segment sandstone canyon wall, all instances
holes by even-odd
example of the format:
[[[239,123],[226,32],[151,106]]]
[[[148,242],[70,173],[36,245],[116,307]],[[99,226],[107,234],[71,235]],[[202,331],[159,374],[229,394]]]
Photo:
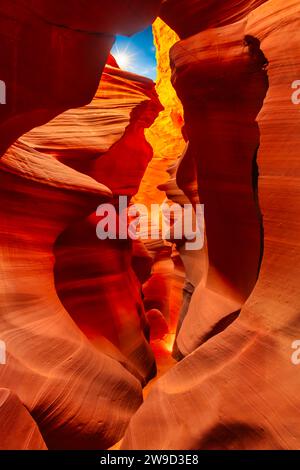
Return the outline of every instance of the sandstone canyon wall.
[[[156,120],[145,132],[146,138],[153,150],[153,157],[148,165],[136,195],[133,200],[136,204],[142,203],[146,205],[150,212],[152,204],[161,204],[167,200],[166,190],[160,186],[168,177],[168,167],[173,165],[184,150],[185,142],[182,134],[183,118],[183,110],[182,105],[171,83],[171,72],[169,56],[169,50],[179,39],[178,35],[165,23],[158,17],[153,24],[153,32],[157,63],[157,71],[156,90],[163,108]],[[161,227],[155,227],[152,219],[147,222],[147,228],[156,229],[158,240],[149,239],[144,242],[153,260],[152,276],[145,285],[143,290],[145,307],[150,309],[153,327],[158,323],[164,332],[172,334],[175,330],[182,293],[182,281],[183,273],[177,278],[174,264],[171,258],[172,251],[171,244],[164,240],[161,231]],[[155,320],[155,312],[162,314],[163,318],[159,317]]]
[[[0,133],[1,153],[21,135],[35,126],[45,123],[65,110],[86,104],[91,101],[97,89],[101,74],[114,40],[114,34],[131,34],[148,25],[155,17],[161,0],[146,0],[141,7],[139,0],[122,1],[116,0],[108,3],[103,0],[90,0],[88,5],[80,0],[70,0],[62,2],[58,0],[2,0],[0,6],[0,29],[1,51],[0,79],[6,83],[6,106],[1,106],[0,111],[1,135]]]
[[[7,104],[1,108],[1,151],[9,147],[0,161],[1,196],[2,200],[1,230],[1,339],[6,345],[7,363],[1,366],[0,381],[4,391],[3,420],[10,406],[17,428],[13,442],[4,440],[7,430],[1,428],[1,441],[6,448],[45,448],[45,442],[49,448],[90,449],[107,448],[122,438],[131,416],[142,402],[142,383],[156,371],[153,355],[143,333],[147,326],[140,297],[139,282],[131,267],[131,248],[128,243],[118,247],[102,246],[108,257],[97,257],[102,264],[102,272],[96,257],[86,273],[86,289],[97,304],[101,284],[92,293],[94,286],[89,285],[98,271],[119,283],[127,300],[121,313],[116,298],[108,307],[115,319],[114,337],[119,336],[115,343],[107,331],[108,326],[103,318],[100,332],[92,325],[93,311],[85,328],[78,318],[78,308],[92,308],[84,303],[84,294],[79,289],[77,300],[71,306],[67,298],[68,286],[55,283],[54,271],[55,261],[65,257],[62,269],[67,275],[65,281],[76,283],[76,271],[81,273],[98,246],[85,247],[95,229],[93,213],[99,204],[110,201],[117,195],[135,193],[153,151],[144,139],[144,128],[151,125],[161,108],[150,80],[123,74],[110,57],[103,78],[101,96],[97,95],[89,108],[72,112],[42,128],[38,128],[15,141],[25,131],[50,119],[64,110],[85,104],[92,99],[116,32],[132,33],[153,20],[159,2],[146,2],[139,14],[138,2],[129,2],[122,15],[112,14],[122,8],[122,1],[110,4],[111,11],[103,2],[93,2],[84,11],[82,2],[71,3],[35,1],[29,2],[3,2],[0,7],[0,30],[5,54],[1,64],[1,76],[7,85]],[[68,241],[68,230],[74,224],[74,230],[69,249],[76,254],[74,277],[70,276],[70,270],[74,269],[62,244],[62,252],[56,254],[54,245],[59,237]],[[111,168],[124,164],[118,181],[112,177]],[[129,152],[134,151],[132,160],[123,158],[124,147]],[[128,18],[134,10],[136,18],[129,23]],[[26,432],[31,432],[32,440],[26,440]],[[97,165],[97,157],[103,157],[101,165]],[[124,106],[114,110],[122,99]],[[108,280],[105,293],[109,301]],[[19,438],[24,429],[24,442]],[[92,329],[94,338],[88,337]]]
[[[156,187],[168,178],[167,171],[168,167],[174,163],[184,150],[185,144],[181,131],[183,124],[183,112],[182,105],[171,83],[171,72],[169,56],[169,52],[171,48],[179,39],[178,35],[159,18],[153,23],[154,44],[156,48],[157,68],[156,90],[163,108],[163,109],[151,127],[146,130],[145,134],[147,140],[153,149],[153,156],[142,179],[139,190],[134,199],[137,203],[141,202],[149,205],[152,203],[162,203],[165,198],[165,194]]]
[[[7,432],[1,432],[0,450],[5,450],[5,451],[18,449],[19,450],[46,450],[47,448],[36,424],[24,406],[16,396],[10,391],[6,389],[0,389],[0,429]],[[6,431],[11,429],[15,429],[13,433],[8,432]]]
[[[162,17],[184,39],[172,48],[173,83],[184,105],[186,127],[197,170],[200,200],[205,204],[206,224],[209,261],[206,285],[196,289],[189,311],[179,334],[178,345],[185,358],[156,383],[143,405],[132,419],[123,444],[123,448],[199,449],[299,449],[299,372],[291,360],[293,342],[299,337],[299,298],[298,289],[300,270],[298,242],[299,234],[299,108],[291,102],[292,84],[300,74],[298,30],[300,23],[300,2],[279,0],[234,2],[167,1],[163,3]],[[153,432],[150,439],[146,430],[151,426]]]
[[[7,103],[0,107],[0,254],[0,340],[6,344],[6,363],[0,365],[0,449],[107,449],[123,438],[122,449],[298,449],[300,444],[299,411],[299,372],[291,360],[293,342],[299,339],[300,217],[299,172],[299,107],[292,102],[292,82],[300,79],[299,0],[170,0],[90,1],[88,7],[80,0],[2,0],[0,7],[0,79],[5,82]],[[119,221],[123,214],[117,210],[119,195],[148,205],[168,199],[181,203],[204,203],[206,240],[203,250],[188,253],[178,242],[176,248],[162,238],[145,243],[122,240],[100,240],[96,238],[97,208],[101,203],[113,203]],[[109,53],[116,33],[132,34],[151,24],[159,12],[154,28],[158,65],[157,90],[151,80],[121,70]],[[155,383],[143,401],[143,388],[156,372],[156,363],[148,338],[160,339],[175,326],[174,310],[181,310],[174,353],[179,362]],[[185,281],[183,305],[180,300],[183,277]],[[14,435],[6,433],[13,424]]]

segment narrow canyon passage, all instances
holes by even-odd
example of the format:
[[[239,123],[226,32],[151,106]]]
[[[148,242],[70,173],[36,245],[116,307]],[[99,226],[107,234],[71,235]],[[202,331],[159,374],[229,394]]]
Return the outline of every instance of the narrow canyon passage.
[[[0,108],[0,190],[2,198],[0,224],[0,449],[101,450],[196,450],[295,449],[300,447],[299,408],[299,375],[292,354],[300,332],[298,287],[300,275],[299,232],[300,120],[295,88],[300,75],[299,0],[150,0],[146,2],[115,0],[91,0],[88,9],[81,0],[62,3],[57,0],[3,0],[0,5],[0,37],[3,53],[0,63],[0,81],[5,87]],[[13,435],[4,431],[8,424],[17,430]]]

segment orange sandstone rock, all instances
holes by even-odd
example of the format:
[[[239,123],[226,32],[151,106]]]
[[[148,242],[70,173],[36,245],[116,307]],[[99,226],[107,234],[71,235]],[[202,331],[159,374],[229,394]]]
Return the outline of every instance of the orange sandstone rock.
[[[137,375],[143,382],[155,374],[155,364],[153,355],[147,340],[147,323],[144,312],[141,296],[142,287],[132,268],[132,241],[99,240],[96,235],[96,225],[101,220],[92,214],[84,220],[79,220],[72,224],[60,236],[55,245],[55,280],[59,297],[72,318],[97,348],[118,359]],[[116,67],[107,66],[103,74],[99,89],[92,103],[84,108],[80,108],[68,111],[44,126],[35,129],[21,139],[37,151],[48,154],[80,172],[85,173],[108,186],[112,190],[115,201],[119,195],[128,195],[128,203],[137,190],[144,172],[152,156],[152,149],[145,139],[144,132],[145,127],[150,126],[161,109],[152,81],[123,71]]]
[[[0,389],[0,450],[46,450],[47,448],[35,422],[17,396],[9,390],[5,389]]]
[[[0,78],[6,85],[6,105],[0,105],[0,154],[21,135],[36,126],[46,122],[67,109],[85,105],[91,101],[97,89],[101,74],[114,40],[114,34],[133,34],[151,23],[155,17],[161,0],[146,0],[141,4],[139,0],[131,0],[127,2],[120,0],[113,0],[108,4],[103,0],[89,0],[88,4],[79,0],[67,0],[63,2],[59,0],[2,0],[0,7],[0,33],[1,51]]]
[[[145,402],[132,419],[122,445],[125,449],[298,449],[300,444],[299,411],[299,372],[292,360],[292,345],[299,335],[299,302],[298,287],[300,274],[299,233],[300,220],[299,177],[299,109],[291,100],[292,84],[300,71],[298,34],[300,23],[299,1],[270,0],[249,12],[244,21],[233,23],[225,16],[221,27],[216,27],[214,11],[210,12],[209,23],[215,27],[187,39],[173,48],[174,84],[184,102],[187,127],[198,170],[199,193],[206,205],[207,236],[209,255],[208,290],[194,294],[194,304],[179,335],[179,345],[187,356],[155,384]],[[237,320],[232,317],[210,329],[208,324],[219,315],[224,321],[224,296],[219,296],[218,276],[233,301],[227,304],[227,314],[241,308]],[[252,180],[251,159],[258,145],[258,194]],[[263,235],[259,231],[259,221],[254,210],[257,201],[263,218]],[[269,64],[265,72],[258,60],[263,55],[267,58]],[[260,235],[263,241],[262,263],[259,265]],[[244,15],[243,8],[232,20]],[[231,296],[233,292],[240,292],[241,297]]]
[[[142,399],[140,383],[115,360],[96,350],[72,320],[60,301],[55,287],[53,270],[54,264],[53,246],[58,236],[72,223],[90,213],[99,202],[109,200],[111,193],[105,186],[59,162],[50,156],[39,152],[20,142],[10,148],[0,161],[1,211],[0,224],[1,248],[1,309],[0,322],[1,338],[7,345],[7,363],[0,366],[0,385],[16,394],[35,420],[48,447],[54,449],[96,449],[109,447],[121,438],[132,415],[140,405]]]

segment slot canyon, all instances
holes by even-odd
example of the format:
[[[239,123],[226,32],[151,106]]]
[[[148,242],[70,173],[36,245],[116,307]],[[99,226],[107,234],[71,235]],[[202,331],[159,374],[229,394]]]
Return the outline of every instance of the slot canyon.
[[[0,0],[0,79],[1,83],[0,118],[0,348],[0,450],[295,450],[300,448],[300,134],[300,0],[63,0]],[[113,49],[116,37],[132,37],[152,27],[157,79],[153,80],[121,65]],[[202,246],[191,243],[197,231],[177,237],[174,217],[169,232],[137,210],[141,206],[149,211],[153,205],[160,206],[159,223],[164,216],[162,207],[192,208],[193,226],[199,224],[197,209],[203,208]],[[106,236],[99,236],[100,208],[113,207],[115,235],[108,219]],[[119,236],[125,219],[126,230],[138,221],[140,235],[132,238]]]

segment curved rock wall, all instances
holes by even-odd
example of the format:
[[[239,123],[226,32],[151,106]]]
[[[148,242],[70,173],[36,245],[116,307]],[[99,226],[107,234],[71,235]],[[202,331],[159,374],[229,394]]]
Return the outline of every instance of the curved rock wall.
[[[96,226],[100,219],[94,213],[84,220],[80,220],[70,226],[58,239],[55,246],[56,265],[55,269],[56,285],[60,298],[71,316],[99,350],[109,351],[107,341],[111,342],[117,350],[122,362],[129,362],[128,367],[136,368],[139,376],[146,380],[155,373],[154,357],[142,330],[146,322],[141,295],[142,287],[133,270],[132,263],[132,244],[130,240],[99,240],[96,236]],[[118,195],[128,196],[128,203],[137,190],[148,163],[152,157],[152,149],[145,139],[144,133],[145,127],[150,126],[161,109],[152,81],[122,71],[116,67],[108,66],[103,74],[99,90],[91,104],[83,109],[73,110],[63,114],[47,125],[30,133],[29,138],[36,148],[45,149],[51,140],[51,147],[46,150],[60,160],[104,183],[112,190],[116,206]],[[117,168],[119,172],[113,172],[112,168]],[[142,256],[147,259],[147,252]],[[52,138],[53,133],[58,139]]]
[[[151,124],[159,107],[151,81],[123,76],[109,57],[109,65],[116,70],[105,83],[101,104],[104,109],[105,93],[112,93],[111,100],[102,115],[102,138],[99,124],[92,117],[97,107],[92,105],[83,117],[78,136],[72,135],[72,119],[79,117],[72,111],[65,127],[50,129],[55,132],[45,143],[46,132],[38,128],[17,141],[19,136],[68,109],[84,105],[92,100],[116,33],[131,34],[151,23],[155,16],[160,0],[145,1],[143,7],[136,1],[126,2],[89,2],[88,9],[82,1],[63,2],[4,0],[0,6],[0,29],[1,51],[0,78],[5,87],[5,102],[0,108],[0,154],[5,153],[0,162],[2,208],[1,219],[1,338],[7,347],[7,363],[0,368],[0,385],[16,395],[35,420],[49,448],[88,449],[108,448],[122,437],[130,419],[142,401],[141,381],[154,370],[153,357],[141,331],[147,327],[142,315],[134,321],[138,339],[132,342],[128,356],[136,349],[138,359],[146,371],[139,371],[108,339],[102,349],[88,340],[73,321],[58,297],[53,274],[55,260],[53,246],[57,239],[68,227],[91,214],[100,203],[112,200],[113,193],[100,181],[102,176],[112,187],[114,194],[135,192],[152,153],[144,138],[144,127]],[[135,157],[141,156],[130,169],[126,164],[122,170],[132,172],[131,178],[125,177],[114,187],[110,165],[108,173],[104,157],[102,171],[93,167],[95,155],[101,156],[113,147],[110,164],[115,159],[122,164],[117,143],[125,135],[127,151],[133,150],[134,138],[142,144],[135,150]],[[126,246],[119,249],[119,253],[111,255],[117,264],[111,263],[111,269],[124,268],[129,289],[135,286],[137,302],[132,299],[132,315],[136,317],[140,302],[139,284],[131,268],[131,248]],[[113,107],[120,102],[126,89],[133,91],[126,104],[113,115]],[[28,447],[41,448],[45,445],[36,432]],[[85,163],[79,157],[78,146],[82,138],[86,146]],[[35,428],[19,405],[24,416],[24,426]],[[59,155],[60,144],[65,149],[66,159]],[[21,448],[24,444],[16,440],[15,445]],[[131,307],[127,304],[125,309],[127,314]],[[123,291],[129,296],[124,282]],[[22,432],[21,424],[16,433]]]
[[[268,0],[221,0],[208,0],[204,1],[198,0],[163,0],[160,12],[161,18],[182,38],[187,38],[201,31],[233,23],[243,18],[258,6],[266,2]]]
[[[108,4],[103,0],[91,0],[87,3],[80,0],[71,0],[62,2],[58,0],[2,0],[0,7],[0,33],[1,49],[0,80],[6,83],[6,106],[0,106],[0,154],[21,135],[36,126],[46,122],[67,109],[85,105],[91,101],[97,89],[101,74],[114,40],[114,35],[118,33],[131,34],[150,24],[155,17],[161,0],[144,0],[142,8],[139,0],[133,0],[125,3],[121,0],[114,0]]]
[[[4,451],[13,450],[46,450],[47,448],[36,424],[24,406],[16,396],[10,391],[6,389],[0,389],[0,427],[1,431],[0,450]],[[13,428],[14,432],[7,432]]]
[[[243,18],[245,11],[238,15],[239,22],[233,23],[225,17],[224,25],[197,34],[174,46],[170,56],[173,66],[173,82],[185,102],[185,115],[192,146],[196,146],[199,192],[206,205],[207,239],[211,269],[219,266],[221,273],[226,271],[224,286],[243,295],[227,308],[231,312],[242,307],[239,318],[218,324],[210,336],[205,312],[218,316],[224,305],[210,283],[211,302],[197,296],[187,316],[194,319],[180,333],[179,345],[188,356],[156,383],[143,405],[132,419],[122,448],[178,449],[299,449],[299,374],[291,359],[293,351],[292,344],[298,338],[299,312],[298,282],[300,273],[298,241],[299,225],[299,138],[299,108],[292,103],[292,85],[300,72],[298,35],[300,19],[299,1],[268,0]],[[256,189],[251,180],[254,152],[260,142],[257,159],[259,175],[258,184],[259,207],[263,218],[263,256],[258,279],[255,283],[260,261],[260,230],[259,217],[255,211]],[[261,61],[264,55],[269,62],[266,69]],[[203,325],[207,335],[198,337]],[[216,26],[212,9],[210,24]],[[169,2],[175,5],[185,6],[185,2]],[[213,245],[218,233],[220,245]],[[200,119],[205,112],[207,121]],[[240,245],[247,240],[243,251]],[[187,30],[181,35],[190,36]],[[149,437],[149,425],[153,431]],[[235,244],[236,251],[229,248]],[[193,108],[192,96],[196,104]],[[188,333],[193,336],[190,342]]]
[[[1,81],[5,82],[7,104],[0,106],[0,176],[1,207],[0,214],[1,341],[6,344],[6,363],[0,366],[0,422],[3,430],[14,420],[16,431],[13,438],[0,429],[0,447],[38,449],[90,449],[109,448],[124,436],[123,449],[298,449],[300,444],[299,415],[299,373],[292,358],[294,341],[298,340],[300,256],[299,251],[300,204],[299,187],[299,107],[292,98],[293,83],[300,78],[299,0],[163,0],[155,31],[160,73],[157,89],[164,99],[165,109],[150,131],[155,156],[138,191],[141,179],[153,154],[144,134],[161,109],[152,81],[121,71],[108,55],[116,33],[131,34],[150,23],[155,17],[160,0],[107,2],[91,1],[87,10],[81,1],[3,0],[0,5]],[[165,258],[160,258],[161,240],[150,245],[158,262],[144,292],[145,312],[142,300],[142,286],[151,274],[151,257],[140,243],[97,241],[95,208],[104,201],[115,204],[119,195],[138,196],[143,203],[157,202],[157,185],[166,169],[183,152],[184,140],[188,142],[176,175],[177,184],[194,205],[199,201],[205,205],[207,244],[197,263],[182,252],[188,281],[192,274],[194,291],[186,285],[186,295],[177,342],[176,356],[183,359],[155,383],[143,404],[142,387],[155,373],[155,361],[147,340],[165,335],[171,291],[169,281],[170,247]],[[165,82],[170,75],[166,50],[176,42],[171,50],[172,82],[183,105]],[[173,177],[171,181],[158,188],[182,201]],[[161,36],[165,36],[167,46],[162,47]],[[96,90],[104,68],[101,86]]]
[[[173,82],[185,106],[185,127],[189,140],[188,151],[196,162],[199,198],[204,205],[209,262],[205,285],[200,285],[194,294],[189,313],[183,326],[177,342],[180,350],[185,356],[223,327],[221,323],[230,321],[235,318],[241,307],[252,291],[257,279],[262,251],[261,228],[261,219],[253,184],[253,173],[260,139],[258,126],[255,120],[262,106],[268,87],[267,73],[265,69],[267,61],[254,38],[245,39],[244,34],[246,23],[242,22],[213,31],[203,32],[181,42],[172,49],[172,60],[174,64]]]
[[[75,325],[59,300],[54,282],[53,270],[54,264],[53,245],[58,236],[68,225],[92,211],[96,204],[109,198],[110,190],[94,180],[18,142],[8,150],[0,162],[1,196],[2,200],[1,223],[1,336],[7,347],[7,364],[0,366],[0,382],[2,387],[12,390],[27,408],[37,423],[49,448],[96,448],[109,446],[120,438],[132,414],[141,403],[141,387],[137,380],[117,362],[96,350]]]

